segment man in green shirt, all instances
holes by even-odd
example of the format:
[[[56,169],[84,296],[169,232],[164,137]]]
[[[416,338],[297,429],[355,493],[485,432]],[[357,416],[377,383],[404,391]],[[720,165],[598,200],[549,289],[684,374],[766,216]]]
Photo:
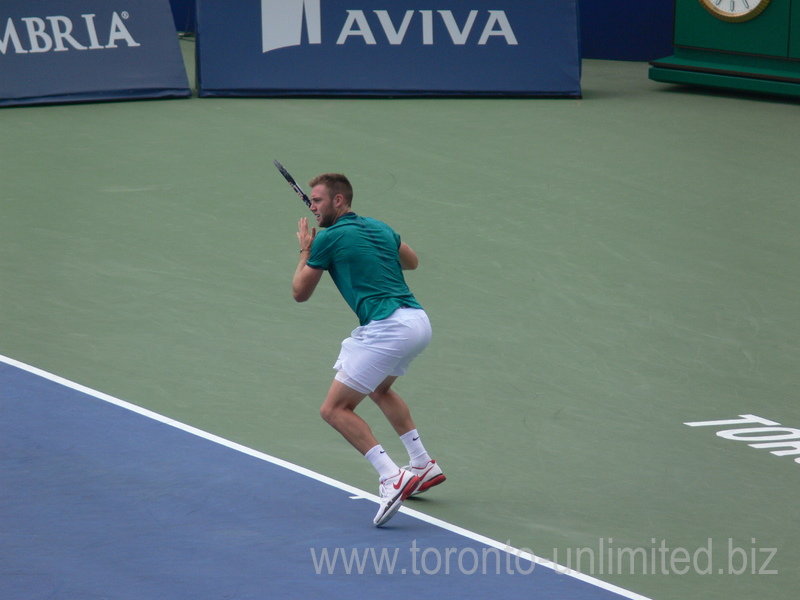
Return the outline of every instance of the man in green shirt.
[[[402,271],[418,267],[418,256],[389,226],[377,220],[360,216],[351,211],[353,193],[351,184],[344,175],[329,173],[315,177],[311,182],[311,209],[322,231],[309,227],[307,217],[300,220],[297,234],[300,246],[300,260],[293,279],[293,294],[296,301],[304,302],[309,299],[326,269],[350,307],[358,317],[360,325],[342,344],[341,352],[334,366],[337,373],[320,411],[323,418],[338,431],[373,464],[379,475],[380,508],[374,519],[375,525],[382,525],[392,518],[407,497],[426,490],[446,480],[441,469],[425,450],[407,405],[391,387],[398,376],[405,374],[411,361],[429,344],[431,329],[428,317],[407,286]],[[409,454],[409,465],[401,469],[392,460],[375,438],[368,424],[354,412],[356,408],[367,395],[377,404],[403,442]]]

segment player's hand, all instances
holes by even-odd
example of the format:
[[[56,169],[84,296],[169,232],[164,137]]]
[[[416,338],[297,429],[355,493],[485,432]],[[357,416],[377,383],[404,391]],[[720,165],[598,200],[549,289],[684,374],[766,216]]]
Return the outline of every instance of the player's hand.
[[[312,227],[309,231],[308,220],[307,216],[299,219],[297,235],[301,251],[305,250],[310,251],[316,235],[316,228]]]

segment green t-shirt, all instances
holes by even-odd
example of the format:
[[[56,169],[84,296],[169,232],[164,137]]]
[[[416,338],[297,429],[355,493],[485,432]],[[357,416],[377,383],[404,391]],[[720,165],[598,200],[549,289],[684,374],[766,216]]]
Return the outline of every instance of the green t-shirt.
[[[350,212],[341,216],[335,224],[321,231],[316,235],[307,264],[313,268],[327,270],[345,300],[358,317],[362,326],[372,320],[385,319],[400,307],[422,308],[410,291],[405,281],[399,259],[400,236],[383,222]]]

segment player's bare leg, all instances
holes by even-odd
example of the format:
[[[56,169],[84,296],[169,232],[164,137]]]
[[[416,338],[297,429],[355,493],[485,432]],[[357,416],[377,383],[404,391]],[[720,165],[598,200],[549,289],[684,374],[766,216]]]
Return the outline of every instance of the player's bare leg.
[[[409,465],[404,468],[419,478],[419,483],[411,495],[417,495],[445,481],[446,478],[438,464],[428,454],[423,446],[408,407],[404,400],[391,388],[397,377],[389,376],[369,396],[382,411],[403,442],[409,454]]]
[[[361,453],[365,454],[378,443],[369,426],[362,418],[355,413],[355,409],[367,395],[351,388],[338,380],[334,380],[320,411],[322,418],[335,429],[352,445]]]
[[[356,408],[367,395],[351,388],[338,380],[334,380],[320,411],[321,416],[370,461],[379,473],[380,481],[379,491],[380,501],[379,509],[373,521],[377,525],[382,525],[394,516],[404,500],[419,487],[419,478],[414,474],[398,467],[378,443],[367,423],[354,412]]]
[[[398,435],[401,436],[416,428],[407,405],[404,401],[391,387],[397,377],[391,376],[385,379],[369,396],[381,410]]]
[[[321,416],[370,461],[378,472],[380,480],[379,491],[380,502],[378,511],[373,520],[376,525],[383,525],[396,514],[404,500],[419,487],[419,478],[409,471],[400,469],[377,441],[369,426],[354,410],[367,395],[351,388],[338,380],[334,380],[320,411]]]

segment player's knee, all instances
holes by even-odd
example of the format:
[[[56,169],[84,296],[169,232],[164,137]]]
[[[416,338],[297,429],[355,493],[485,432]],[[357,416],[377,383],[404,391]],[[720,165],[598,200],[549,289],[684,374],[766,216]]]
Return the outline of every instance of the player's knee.
[[[331,423],[334,418],[335,411],[327,404],[323,404],[320,409],[320,415],[322,419],[328,423]]]
[[[320,411],[320,415],[322,419],[331,425],[335,426],[335,423],[340,419],[338,418],[342,415],[342,411],[346,411],[348,408],[343,408],[330,404],[326,403],[321,406]]]

